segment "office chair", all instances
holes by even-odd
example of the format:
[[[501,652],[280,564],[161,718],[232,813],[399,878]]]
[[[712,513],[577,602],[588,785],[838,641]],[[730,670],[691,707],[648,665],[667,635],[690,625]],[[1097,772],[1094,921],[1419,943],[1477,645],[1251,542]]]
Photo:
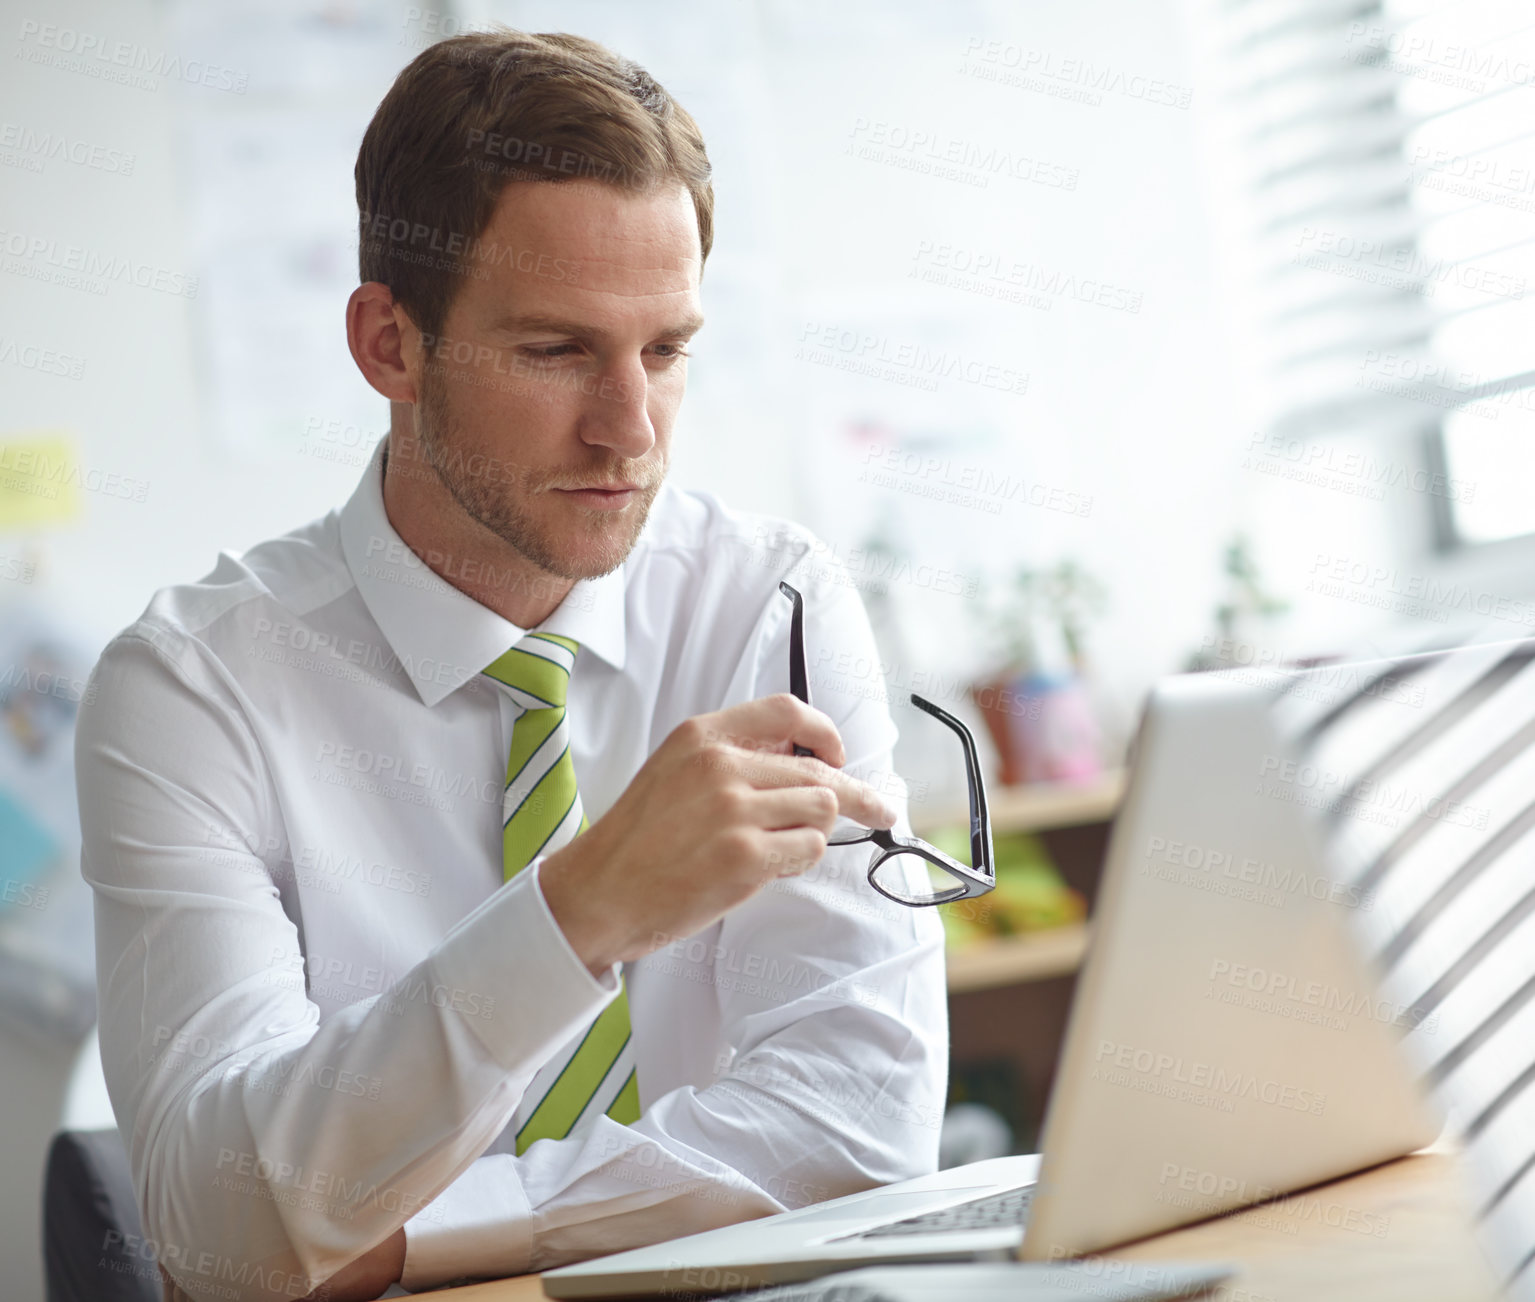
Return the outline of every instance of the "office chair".
[[[45,1170],[43,1231],[47,1302],[161,1302],[162,1292],[158,1268],[143,1239],[127,1153],[116,1128],[93,1131],[60,1131],[51,1141]]]

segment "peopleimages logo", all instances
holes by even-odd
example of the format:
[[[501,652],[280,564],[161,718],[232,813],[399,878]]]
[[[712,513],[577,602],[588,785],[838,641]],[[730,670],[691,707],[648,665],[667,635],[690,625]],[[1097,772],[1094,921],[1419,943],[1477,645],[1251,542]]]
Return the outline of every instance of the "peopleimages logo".
[[[1525,627],[1535,627],[1535,603],[1467,586],[1463,582],[1403,571],[1396,567],[1347,556],[1317,552],[1313,558],[1305,591],[1444,623],[1452,612],[1479,616]]]
[[[1086,304],[1138,314],[1142,305],[1142,292],[1124,289],[1102,279],[1080,276],[1073,272],[1020,261],[999,250],[972,249],[961,245],[921,240],[908,277],[1047,310],[1055,298],[1068,298]]]
[[[1340,59],[1382,66],[1399,75],[1419,78],[1437,84],[1482,93],[1498,83],[1507,86],[1528,86],[1535,82],[1535,66],[1530,61],[1510,56],[1480,41],[1456,42],[1445,40],[1443,34],[1424,28],[1391,29],[1382,25],[1353,21],[1349,25]]]
[[[1427,258],[1412,242],[1396,243],[1318,227],[1304,226],[1296,241],[1292,261],[1310,268],[1431,296],[1441,284],[1450,283],[1464,289],[1497,297],[1523,299],[1527,285],[1526,278],[1461,260]]]
[[[1238,1071],[1230,1071],[1221,1066],[1160,1051],[1106,1039],[1099,1042],[1090,1079],[1128,1087],[1231,1111],[1235,1101],[1246,1100],[1319,1116],[1324,1114],[1327,1094]]]
[[[248,87],[248,73],[124,41],[110,41],[100,35],[25,19],[20,28],[17,58],[151,91],[159,89],[153,76],[243,95]]]
[[[940,380],[949,380],[1020,396],[1028,394],[1031,377],[1030,373],[951,349],[934,349],[914,340],[900,340],[884,334],[807,320],[798,331],[798,346],[793,359],[881,379],[929,391],[936,391]]]
[[[859,481],[935,500],[943,500],[997,514],[1009,507],[1030,507],[1085,517],[1091,514],[1094,499],[1079,492],[1047,484],[977,463],[961,463],[949,458],[894,446],[871,443],[863,449]]]
[[[370,250],[389,253],[404,252],[439,255],[443,258],[481,266],[510,266],[521,272],[557,281],[576,281],[582,269],[579,262],[524,247],[505,245],[466,233],[438,228],[399,215],[365,212],[360,214],[359,236],[369,242]]]
[[[1144,872],[1151,876],[1187,884],[1202,878],[1212,880],[1225,878],[1253,889],[1255,902],[1282,906],[1288,897],[1299,895],[1345,907],[1369,909],[1374,900],[1355,886],[1333,880],[1324,873],[1303,871],[1292,864],[1259,860],[1224,849],[1153,835],[1147,844]]]
[[[1194,1208],[1205,1207],[1211,1211],[1266,1202],[1284,1195],[1290,1191],[1221,1172],[1205,1170],[1169,1161],[1162,1164],[1156,1201]],[[1301,1222],[1314,1221],[1336,1228],[1380,1238],[1388,1237],[1391,1217],[1299,1193],[1265,1209],[1258,1224],[1293,1235]]]
[[[1488,807],[1473,805],[1386,778],[1366,777],[1356,780],[1340,770],[1269,754],[1260,759],[1256,793],[1331,812],[1340,812],[1369,821],[1391,821],[1402,815],[1433,820],[1477,831],[1487,828],[1491,812]]]
[[[1388,487],[1468,503],[1474,498],[1477,484],[1413,463],[1323,441],[1258,431],[1251,434],[1241,467],[1381,501]]]
[[[1431,1035],[1437,1027],[1437,1015],[1366,992],[1345,990],[1331,984],[1247,964],[1218,959],[1212,961],[1209,976],[1212,997],[1221,1002],[1239,1004],[1298,1020],[1311,1021],[1338,1029],[1347,1029],[1343,1018],[1356,1017],[1410,1029],[1421,1028]]]
[[[985,189],[992,176],[1004,176],[1050,188],[1075,191],[1080,178],[1080,170],[1015,152],[995,145],[950,136],[942,132],[859,116],[853,126],[845,153],[869,161],[881,162],[940,179],[951,179]]]
[[[86,140],[52,132],[40,132],[16,122],[0,122],[0,149],[17,152],[36,163],[39,172],[47,161],[60,161],[109,173],[131,176],[137,155]]]
[[[1194,89],[1079,57],[977,35],[969,38],[959,73],[1028,90],[1036,90],[1093,107],[1100,106],[1106,93],[1168,107],[1188,109]]]
[[[111,282],[126,282],[137,287],[194,299],[199,290],[199,277],[184,272],[73,244],[61,244],[57,239],[15,230],[0,230],[0,252],[16,262],[5,266],[4,270],[34,279],[50,279],[95,293],[105,293]]]

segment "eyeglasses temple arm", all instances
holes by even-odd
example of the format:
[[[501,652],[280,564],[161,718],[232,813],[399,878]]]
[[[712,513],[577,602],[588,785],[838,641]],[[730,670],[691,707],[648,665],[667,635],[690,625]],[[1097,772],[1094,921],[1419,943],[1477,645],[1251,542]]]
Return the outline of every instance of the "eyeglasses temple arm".
[[[964,749],[967,768],[972,864],[989,877],[994,877],[991,829],[985,791],[973,736],[967,726],[957,718],[925,698],[912,694],[910,698],[912,704],[945,724],[959,736]]]
[[[804,646],[803,617],[803,602],[800,592],[785,581],[780,581],[778,590],[790,600],[792,608],[790,636],[790,690],[795,697],[808,705],[810,701]],[[797,756],[812,756],[814,751],[795,743],[792,752]]]

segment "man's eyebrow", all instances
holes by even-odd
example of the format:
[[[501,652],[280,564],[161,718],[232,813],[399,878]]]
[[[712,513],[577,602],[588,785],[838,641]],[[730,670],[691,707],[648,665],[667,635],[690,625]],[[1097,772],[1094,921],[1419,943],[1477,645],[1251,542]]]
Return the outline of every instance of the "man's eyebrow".
[[[700,314],[693,314],[661,333],[669,337],[690,337],[701,330],[705,322],[705,318]]]
[[[536,333],[585,338],[598,336],[605,332],[586,323],[575,322],[538,314],[506,316],[496,322],[495,329],[521,333]],[[705,319],[699,314],[694,314],[657,332],[657,337],[690,337],[702,328]]]

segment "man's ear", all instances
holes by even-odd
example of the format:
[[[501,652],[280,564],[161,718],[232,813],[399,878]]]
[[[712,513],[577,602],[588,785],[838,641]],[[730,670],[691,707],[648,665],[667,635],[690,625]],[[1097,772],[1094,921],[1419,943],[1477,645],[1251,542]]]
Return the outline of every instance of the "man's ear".
[[[419,394],[415,369],[407,360],[407,346],[416,343],[416,332],[407,315],[388,287],[380,282],[367,282],[358,287],[348,301],[346,319],[348,344],[354,360],[367,382],[379,393],[394,402],[415,403]]]

